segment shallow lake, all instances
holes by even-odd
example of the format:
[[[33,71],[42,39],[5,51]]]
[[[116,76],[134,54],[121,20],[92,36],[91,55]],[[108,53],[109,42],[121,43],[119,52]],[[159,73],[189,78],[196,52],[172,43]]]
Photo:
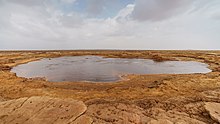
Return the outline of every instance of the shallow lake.
[[[11,71],[17,74],[18,77],[34,78],[37,77],[45,77],[49,81],[55,82],[72,81],[80,81],[103,82],[110,82],[120,80],[120,75],[133,74],[180,74],[203,73],[207,73],[212,71],[206,67],[209,65],[203,63],[191,61],[175,61],[155,62],[149,59],[135,59],[109,58],[105,58],[98,56],[77,56],[75,57],[62,57],[49,59],[47,58],[25,64],[19,65],[13,68]]]

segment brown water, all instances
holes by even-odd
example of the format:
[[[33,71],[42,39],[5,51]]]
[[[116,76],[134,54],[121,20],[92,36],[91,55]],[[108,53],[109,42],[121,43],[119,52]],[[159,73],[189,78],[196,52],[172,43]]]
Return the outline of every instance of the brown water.
[[[104,82],[109,82],[116,81],[120,79],[120,75],[133,74],[180,74],[203,73],[207,73],[212,71],[207,68],[207,64],[191,61],[176,61],[154,62],[153,60],[145,59],[132,59],[110,58],[105,58],[97,56],[78,56],[76,57],[63,57],[48,59],[44,59],[37,61],[31,62],[26,64],[18,65],[11,70],[15,73],[20,77],[32,78],[37,77],[45,77],[49,81],[55,82],[72,81],[81,81]]]

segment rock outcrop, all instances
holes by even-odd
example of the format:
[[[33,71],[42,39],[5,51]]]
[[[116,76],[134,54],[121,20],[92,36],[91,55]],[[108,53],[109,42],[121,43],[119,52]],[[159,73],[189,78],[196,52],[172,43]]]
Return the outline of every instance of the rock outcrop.
[[[208,102],[206,103],[205,104],[205,108],[206,110],[209,114],[211,118],[219,123],[220,123],[220,103]]]
[[[15,123],[18,124],[49,124],[53,123],[54,124],[79,124],[81,123],[88,124],[92,123],[92,119],[84,114],[87,109],[86,105],[81,101],[78,101],[70,99],[62,99],[46,97],[31,97],[29,98],[23,98],[12,100],[1,102],[0,103],[0,123],[3,124]]]
[[[171,110],[167,111],[160,108],[152,107],[151,109],[150,107],[146,109],[141,108],[133,104],[117,103],[103,103],[99,102],[101,103],[93,103],[92,105],[88,105],[88,109],[86,112],[89,116],[93,118],[94,123],[99,124],[113,124],[111,123],[118,124],[206,124],[205,122],[192,118],[186,113],[184,112],[180,112],[176,110]]]

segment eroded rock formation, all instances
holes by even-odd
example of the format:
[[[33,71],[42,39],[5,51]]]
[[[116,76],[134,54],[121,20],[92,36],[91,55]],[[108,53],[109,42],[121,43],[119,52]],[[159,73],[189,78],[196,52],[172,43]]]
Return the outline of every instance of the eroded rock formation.
[[[86,105],[81,101],[78,101],[70,99],[62,99],[46,97],[31,97],[29,98],[25,97],[27,98],[23,98],[1,102],[0,103],[0,123],[7,124],[11,123],[24,124],[72,124],[81,123],[88,124],[92,123],[92,119],[84,114],[87,109]]]

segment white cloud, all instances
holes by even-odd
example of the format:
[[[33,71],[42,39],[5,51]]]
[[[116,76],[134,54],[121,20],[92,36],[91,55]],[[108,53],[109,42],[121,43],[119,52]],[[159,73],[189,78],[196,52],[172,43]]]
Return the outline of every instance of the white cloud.
[[[189,5],[193,3],[196,0],[136,0],[135,5],[135,7],[133,13],[133,17],[138,20],[143,21],[147,20],[156,21],[165,19],[173,16],[182,12],[186,12],[186,11],[189,7]]]
[[[88,3],[87,6],[87,10],[89,14],[93,15],[97,15],[101,13],[103,11],[106,0],[88,0],[87,3]]]
[[[135,5],[133,4],[128,4],[125,8],[121,9],[118,13],[114,18],[115,20],[122,21],[126,21],[124,20],[129,19],[132,17],[130,17],[134,9]]]
[[[69,3],[73,3],[77,1],[78,0],[61,0],[61,2]]]
[[[23,5],[29,7],[38,6],[43,4],[41,3],[43,3],[47,0],[1,0],[6,3],[18,4]]]
[[[5,0],[0,0],[0,25],[0,49],[75,49],[98,48],[102,49],[106,48],[123,49],[210,49],[219,48],[220,44],[219,42],[220,22],[213,18],[214,13],[218,14],[220,5],[213,6],[201,7],[203,5],[199,5],[200,11],[196,10],[198,4],[190,2],[186,0],[178,0],[179,2],[173,0],[166,0],[167,4],[163,0],[142,0],[136,0],[135,4],[129,4],[120,10],[114,17],[96,18],[96,16],[86,17],[87,13],[80,13],[72,10],[67,12],[63,10],[62,6],[57,7],[56,3],[52,3],[47,0],[41,0],[37,1],[33,0],[21,0],[21,2],[14,0],[9,1]],[[59,0],[64,4],[74,3],[79,1],[71,0]],[[104,4],[100,5],[96,4],[96,6],[101,7],[105,6]],[[194,11],[190,13],[182,14],[190,11]],[[148,5],[145,1],[149,1]],[[154,21],[156,20],[164,20],[162,21]],[[168,4],[168,3],[172,1],[173,3]]]
[[[86,4],[86,11],[88,15],[89,16],[91,17],[103,15],[105,14],[104,12],[109,10],[106,9],[110,8],[114,8],[116,9],[118,4],[120,4],[120,0],[84,0]],[[80,0],[78,0],[79,3]]]

